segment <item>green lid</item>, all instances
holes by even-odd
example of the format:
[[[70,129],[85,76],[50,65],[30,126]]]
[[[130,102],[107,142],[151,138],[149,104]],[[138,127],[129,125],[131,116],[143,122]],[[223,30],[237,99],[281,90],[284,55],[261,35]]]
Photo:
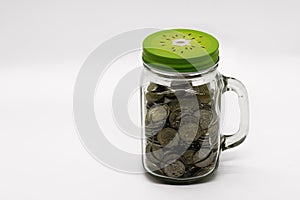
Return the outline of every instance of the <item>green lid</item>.
[[[165,30],[154,33],[145,38],[143,42],[143,53],[142,57],[144,62],[149,66],[160,70],[167,71],[188,72],[195,72],[204,70],[209,68],[213,66],[218,62],[219,56],[219,44],[217,40],[211,35],[200,31],[187,29],[171,29],[169,30]]]

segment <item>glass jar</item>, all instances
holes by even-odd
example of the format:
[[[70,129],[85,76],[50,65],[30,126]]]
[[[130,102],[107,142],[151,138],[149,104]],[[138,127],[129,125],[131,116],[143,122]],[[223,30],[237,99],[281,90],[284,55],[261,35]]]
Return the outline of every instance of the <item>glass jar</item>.
[[[217,70],[219,58],[218,42],[213,36],[200,31],[185,29],[172,29],[153,33],[143,41],[143,55],[144,67],[141,86],[141,100],[143,144],[143,166],[148,173],[161,180],[174,183],[189,183],[200,180],[214,172],[218,165],[220,151],[239,145],[247,136],[249,125],[249,117],[247,91],[241,82],[235,79],[223,76]],[[230,90],[236,92],[239,98],[240,114],[240,124],[239,131],[231,135],[221,135],[221,127],[224,113],[222,109],[223,99],[223,94]]]

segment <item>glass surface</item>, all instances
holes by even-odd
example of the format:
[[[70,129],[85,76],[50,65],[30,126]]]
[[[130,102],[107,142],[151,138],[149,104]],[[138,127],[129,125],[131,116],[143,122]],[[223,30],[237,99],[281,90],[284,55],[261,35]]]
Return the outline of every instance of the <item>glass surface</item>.
[[[142,115],[143,139],[143,160],[145,169],[153,175],[163,178],[174,180],[190,180],[203,177],[213,172],[217,165],[219,155],[220,143],[221,102],[221,95],[223,87],[222,76],[215,70],[202,74],[196,74],[190,76],[179,74],[164,74],[162,75],[145,68],[143,76],[143,83],[141,88],[143,112]]]
[[[208,71],[191,74],[158,72],[145,65],[142,76],[141,91],[141,109],[143,142],[142,146],[143,150],[143,163],[144,167],[148,173],[158,178],[176,183],[180,183],[196,181],[208,176],[217,168],[219,159],[220,151],[237,145],[243,141],[248,131],[248,105],[247,94],[239,95],[241,112],[241,122],[239,132],[230,136],[223,137],[220,130],[223,118],[222,107],[222,95],[225,91],[232,90],[236,92],[246,92],[245,88],[240,85],[241,83],[231,78],[224,77],[217,71],[215,66]],[[241,91],[237,90],[242,87]]]

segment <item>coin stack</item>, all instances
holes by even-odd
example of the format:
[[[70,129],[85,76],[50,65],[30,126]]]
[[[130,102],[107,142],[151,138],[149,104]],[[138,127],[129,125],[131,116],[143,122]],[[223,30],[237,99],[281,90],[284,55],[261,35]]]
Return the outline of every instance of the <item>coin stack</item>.
[[[188,82],[174,82],[169,86],[165,86],[151,82],[148,86],[145,92],[145,104],[146,108],[145,125],[146,144],[145,145],[145,162],[147,169],[156,174],[173,178],[184,178],[197,177],[209,173],[214,167],[217,161],[217,154],[219,146],[219,120],[215,110],[213,101],[214,91],[206,84],[195,86]]]

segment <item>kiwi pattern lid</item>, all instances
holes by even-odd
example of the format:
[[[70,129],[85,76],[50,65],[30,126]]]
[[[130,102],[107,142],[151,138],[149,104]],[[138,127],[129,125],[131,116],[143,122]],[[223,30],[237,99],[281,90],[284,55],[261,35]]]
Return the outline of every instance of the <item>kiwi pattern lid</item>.
[[[187,72],[197,72],[202,71],[214,66],[218,63],[219,57],[219,44],[216,38],[209,34],[201,31],[188,29],[169,29],[156,32],[146,37],[143,42],[143,53],[142,57],[145,64],[152,68],[164,71]]]

